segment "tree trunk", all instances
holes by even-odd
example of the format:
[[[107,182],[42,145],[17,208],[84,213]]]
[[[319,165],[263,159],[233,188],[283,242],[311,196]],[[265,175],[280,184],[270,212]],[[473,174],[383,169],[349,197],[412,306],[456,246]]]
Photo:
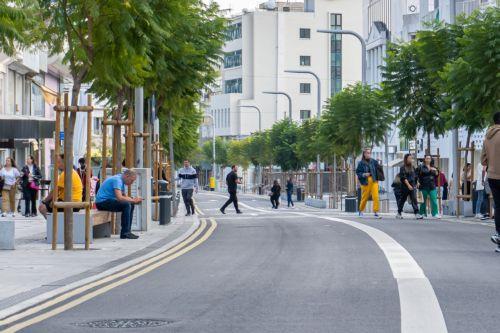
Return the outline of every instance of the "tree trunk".
[[[427,145],[426,154],[431,154],[431,133],[429,132],[427,132]]]
[[[69,112],[68,119],[68,127],[65,123],[64,134],[64,155],[65,159],[64,172],[64,202],[72,202],[72,189],[73,157],[74,151],[73,147],[74,141],[74,131],[77,113],[75,112]],[[72,208],[64,208],[64,250],[73,250],[73,212]],[[72,92],[71,106],[76,106],[78,105],[81,82],[74,77]],[[54,180],[55,184],[58,180]],[[57,201],[57,198],[53,199]]]

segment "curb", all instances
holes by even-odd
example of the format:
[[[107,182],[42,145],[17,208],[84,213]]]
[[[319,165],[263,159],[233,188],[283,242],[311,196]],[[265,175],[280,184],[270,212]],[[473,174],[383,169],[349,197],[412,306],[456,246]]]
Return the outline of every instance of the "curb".
[[[14,305],[1,310],[0,311],[0,321],[19,312],[23,311],[46,301],[66,292],[90,283],[131,267],[138,263],[146,260],[166,251],[180,243],[186,239],[197,229],[200,224],[199,218],[194,214],[192,223],[188,230],[178,237],[164,245],[144,255],[122,263],[90,277],[84,278],[64,286],[41,294],[29,299],[20,302]]]

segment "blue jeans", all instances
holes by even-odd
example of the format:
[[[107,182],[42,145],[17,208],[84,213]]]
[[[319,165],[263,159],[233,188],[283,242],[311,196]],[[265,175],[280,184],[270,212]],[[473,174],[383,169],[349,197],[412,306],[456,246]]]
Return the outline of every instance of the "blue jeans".
[[[120,235],[123,236],[129,234],[131,231],[132,218],[133,218],[134,205],[128,202],[113,200],[106,200],[96,204],[97,209],[100,210],[114,212],[121,212],[121,230]]]
[[[290,205],[294,206],[294,204],[292,198],[292,193],[291,191],[287,191],[287,197],[288,207],[290,207]]]
[[[476,199],[477,199],[475,207],[475,215],[484,214],[485,211],[483,206],[484,196],[485,191],[483,190],[477,190],[476,193]]]

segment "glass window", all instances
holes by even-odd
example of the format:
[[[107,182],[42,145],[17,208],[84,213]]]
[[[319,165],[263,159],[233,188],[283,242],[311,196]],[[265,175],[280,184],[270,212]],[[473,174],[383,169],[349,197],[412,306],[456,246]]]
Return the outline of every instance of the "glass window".
[[[300,66],[311,66],[311,57],[309,56],[300,56]]]
[[[303,120],[310,119],[311,117],[311,110],[300,110],[300,119]]]
[[[224,68],[229,68],[238,67],[242,65],[242,51],[238,50],[233,52],[229,52],[224,55]]]
[[[311,84],[309,83],[300,83],[300,93],[306,94],[310,94],[311,92]]]
[[[234,79],[225,81],[224,84],[225,90],[224,90],[226,94],[233,93],[242,93],[242,79],[240,78],[236,79]]]
[[[229,25],[226,31],[226,41],[230,41],[242,38],[242,24],[241,22],[239,23]]]
[[[310,39],[311,33],[311,29],[307,28],[300,28],[299,35],[300,38],[303,39]]]
[[[331,80],[330,84],[331,88],[331,95],[334,95],[342,89],[342,34],[331,34]],[[331,21],[331,30],[342,30],[342,14],[331,14],[330,23]]]
[[[45,78],[43,74],[40,74],[33,77],[32,81],[36,82],[37,84],[27,81],[27,84],[29,84],[30,92],[30,98],[29,102],[31,110],[31,115],[42,117],[46,116],[45,115],[45,101],[43,97],[42,91],[39,85],[45,85]]]

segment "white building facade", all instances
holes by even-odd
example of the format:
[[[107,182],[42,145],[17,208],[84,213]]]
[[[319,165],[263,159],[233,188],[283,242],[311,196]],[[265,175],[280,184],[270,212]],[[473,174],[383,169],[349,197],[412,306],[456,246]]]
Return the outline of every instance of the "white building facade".
[[[269,128],[276,122],[289,117],[289,102],[286,96],[264,94],[263,91],[282,92],[290,95],[292,103],[292,119],[297,122],[317,115],[317,92],[318,86],[314,77],[308,74],[288,74],[285,70],[302,70],[315,72],[321,82],[321,108],[328,98],[346,86],[361,80],[361,47],[356,39],[350,36],[331,35],[318,33],[317,29],[347,29],[362,33],[362,0],[307,0],[303,2],[271,2],[263,4],[254,11],[248,11],[231,19],[227,41],[224,47],[225,57],[221,67],[219,87],[205,101],[205,112],[214,115],[217,136],[237,138],[244,137],[259,130],[259,118],[257,110],[241,106],[253,106],[259,108],[261,112],[263,130]],[[211,136],[206,130],[202,130],[202,136]]]

